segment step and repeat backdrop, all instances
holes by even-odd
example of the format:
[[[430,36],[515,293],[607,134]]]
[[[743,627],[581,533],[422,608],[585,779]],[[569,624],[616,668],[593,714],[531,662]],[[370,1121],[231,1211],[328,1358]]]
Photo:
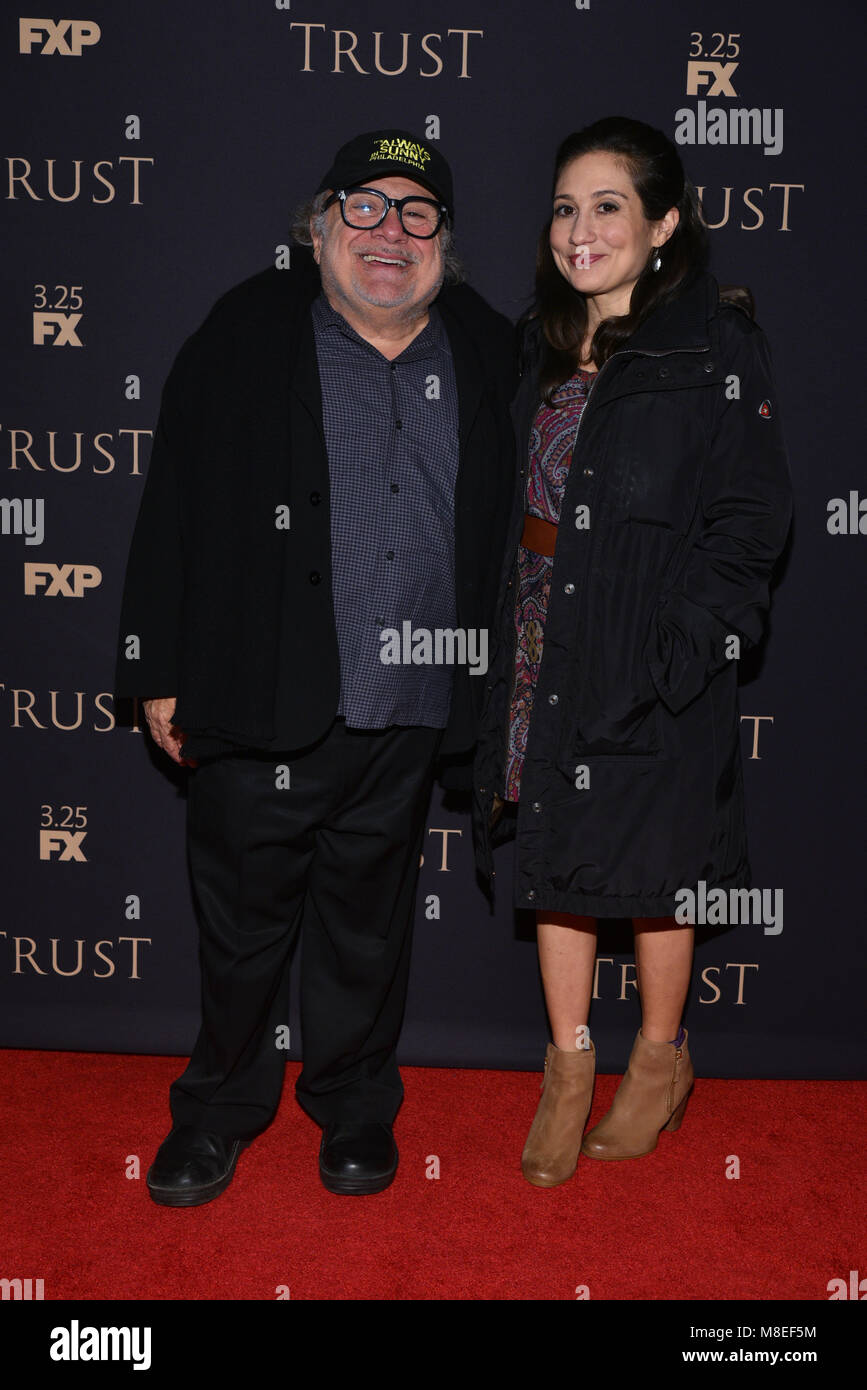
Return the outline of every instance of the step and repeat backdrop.
[[[294,206],[314,191],[337,146],[361,131],[396,125],[437,141],[455,171],[457,244],[472,283],[496,308],[517,319],[531,296],[536,236],[547,215],[554,150],[566,133],[610,113],[646,119],[673,137],[703,200],[717,279],[749,286],[771,343],[796,495],[794,531],[778,578],[768,647],[741,671],[741,726],[753,878],[776,905],[772,923],[700,929],[686,1022],[700,1073],[736,1077],[849,1077],[861,1075],[859,966],[864,942],[863,607],[867,504],[863,450],[862,327],[857,317],[864,198],[860,130],[864,19],[856,2],[776,4],[765,0],[532,0],[369,0],[247,0],[243,5],[171,0],[131,5],[83,2],[70,18],[3,7],[0,31],[2,74],[2,382],[0,386],[2,917],[0,921],[0,1044],[13,1047],[187,1054],[198,1029],[197,939],[183,845],[186,776],[152,745],[136,703],[112,697],[113,666],[122,580],[164,381],[176,352],[222,292],[280,257]],[[467,810],[436,791],[431,802],[417,904],[413,974],[400,1060],[409,1064],[538,1068],[548,1038],[531,921],[501,899],[492,914],[475,881]],[[601,925],[592,1027],[603,1071],[623,1069],[639,1016],[629,924]],[[498,851],[498,883],[509,882],[511,847]],[[303,1048],[294,997],[291,1057]]]

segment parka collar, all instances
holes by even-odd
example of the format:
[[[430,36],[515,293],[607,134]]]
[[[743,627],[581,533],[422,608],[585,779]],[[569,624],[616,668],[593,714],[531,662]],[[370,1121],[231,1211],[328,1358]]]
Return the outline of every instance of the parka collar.
[[[711,347],[710,322],[716,313],[719,301],[719,289],[716,279],[706,271],[699,271],[689,279],[675,298],[653,311],[618,351],[625,352],[670,352],[680,350],[701,350]],[[535,314],[529,314],[519,326],[522,330],[521,350],[523,374],[527,375],[537,366],[542,349],[542,332],[540,320]]]
[[[625,350],[633,349],[644,352],[707,348],[710,344],[709,322],[716,310],[719,298],[718,284],[713,276],[701,270],[688,281],[674,299],[660,306],[649,315],[623,346]]]

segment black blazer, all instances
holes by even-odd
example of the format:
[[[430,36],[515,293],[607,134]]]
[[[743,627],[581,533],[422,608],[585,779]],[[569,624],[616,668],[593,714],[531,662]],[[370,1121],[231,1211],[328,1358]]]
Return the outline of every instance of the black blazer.
[[[334,717],[339,697],[339,661],[331,591],[329,475],[310,305],[321,290],[318,270],[309,251],[295,248],[291,270],[266,269],[221,296],[200,328],[183,344],[167,380],[128,563],[121,610],[115,689],[117,696],[177,697],[175,722],[186,731],[208,732],[241,748],[265,748],[275,736],[275,706],[281,633],[299,670],[280,722],[294,728],[299,748],[321,737]],[[444,286],[436,300],[452,349],[458,392],[460,454],[455,497],[455,567],[458,625],[467,629],[491,627],[516,469],[509,405],[517,380],[515,329],[470,287]],[[459,665],[441,757],[461,759],[466,773],[441,777],[445,785],[468,784],[468,763],[486,683]],[[290,506],[290,529],[276,528],[277,511]]]

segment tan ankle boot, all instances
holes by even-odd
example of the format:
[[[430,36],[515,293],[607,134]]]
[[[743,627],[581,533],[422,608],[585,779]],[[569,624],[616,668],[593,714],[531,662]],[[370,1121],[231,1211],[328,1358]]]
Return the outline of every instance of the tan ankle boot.
[[[552,1043],[547,1048],[541,1098],[527,1138],[522,1157],[522,1173],[529,1183],[542,1187],[553,1187],[566,1181],[575,1173],[583,1132],[591,1106],[595,1071],[595,1049],[591,1041],[589,1049],[561,1050]]]
[[[627,1070],[617,1090],[612,1106],[605,1116],[586,1136],[581,1151],[585,1156],[606,1160],[626,1159],[640,1156],[655,1150],[660,1130],[676,1131],[680,1126],[694,1079],[694,1074],[685,1035],[683,1044],[677,1049],[672,1043],[648,1041],[639,1030],[632,1049]]]

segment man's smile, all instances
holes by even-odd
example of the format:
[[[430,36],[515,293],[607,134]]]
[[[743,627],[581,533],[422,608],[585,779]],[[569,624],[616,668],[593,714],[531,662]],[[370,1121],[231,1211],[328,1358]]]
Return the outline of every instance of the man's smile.
[[[367,263],[394,265],[404,267],[412,263],[408,259],[400,257],[388,256],[372,253],[360,253],[363,260]]]

